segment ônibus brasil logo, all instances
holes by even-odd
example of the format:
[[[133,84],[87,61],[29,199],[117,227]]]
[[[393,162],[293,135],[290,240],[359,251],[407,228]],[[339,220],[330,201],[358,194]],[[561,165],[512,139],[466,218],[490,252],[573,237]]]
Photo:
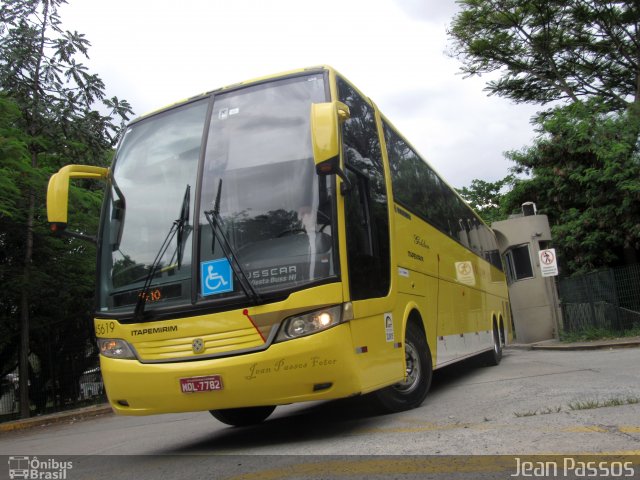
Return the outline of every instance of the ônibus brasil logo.
[[[73,468],[72,461],[60,461],[52,458],[42,459],[38,459],[38,457],[20,456],[9,456],[8,462],[9,474],[9,479],[27,479],[50,480],[63,480],[67,479],[67,471]]]

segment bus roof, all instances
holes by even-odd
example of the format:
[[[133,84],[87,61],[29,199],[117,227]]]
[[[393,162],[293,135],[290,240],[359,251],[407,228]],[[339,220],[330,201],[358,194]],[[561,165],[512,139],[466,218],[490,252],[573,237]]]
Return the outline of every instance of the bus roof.
[[[240,82],[231,84],[215,89],[211,90],[183,99],[177,101],[146,113],[134,119],[129,123],[133,123],[161,112],[189,102],[215,93],[222,92],[244,86],[261,83],[270,80],[308,72],[319,71],[325,70],[337,73],[335,69],[327,65],[320,65],[311,67],[301,68],[255,78]]]

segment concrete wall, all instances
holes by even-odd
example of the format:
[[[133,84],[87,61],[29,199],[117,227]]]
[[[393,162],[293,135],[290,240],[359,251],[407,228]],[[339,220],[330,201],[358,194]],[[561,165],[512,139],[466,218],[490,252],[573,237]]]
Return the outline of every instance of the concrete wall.
[[[539,260],[540,242],[551,242],[551,235],[548,220],[545,215],[529,215],[492,223],[491,227],[495,232],[502,257],[511,248],[528,243],[534,277],[514,281],[509,284],[509,292],[517,343],[531,343],[557,337],[560,316],[555,285],[554,277],[542,277],[540,270]]]

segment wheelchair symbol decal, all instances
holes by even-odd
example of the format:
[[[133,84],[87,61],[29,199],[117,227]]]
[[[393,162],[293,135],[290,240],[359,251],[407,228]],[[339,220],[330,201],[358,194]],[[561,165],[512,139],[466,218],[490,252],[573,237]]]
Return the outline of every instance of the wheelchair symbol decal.
[[[219,259],[201,263],[201,291],[203,296],[225,293],[233,290],[233,276],[231,267],[227,259]]]

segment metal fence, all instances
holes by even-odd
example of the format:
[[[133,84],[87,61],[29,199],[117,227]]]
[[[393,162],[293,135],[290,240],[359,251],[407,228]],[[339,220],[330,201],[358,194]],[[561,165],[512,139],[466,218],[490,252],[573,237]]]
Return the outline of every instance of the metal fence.
[[[105,402],[106,397],[99,367],[95,366],[98,362],[97,354],[87,352],[86,346],[78,344],[77,358],[58,359],[52,358],[43,358],[32,352],[29,358],[29,389],[30,415],[33,416]],[[20,404],[19,375],[16,367],[14,371],[0,378],[0,423],[20,418]]]
[[[606,269],[561,279],[558,284],[559,294],[563,317],[563,331],[568,332],[577,332],[597,328],[621,332],[634,328],[640,328],[640,264]]]

